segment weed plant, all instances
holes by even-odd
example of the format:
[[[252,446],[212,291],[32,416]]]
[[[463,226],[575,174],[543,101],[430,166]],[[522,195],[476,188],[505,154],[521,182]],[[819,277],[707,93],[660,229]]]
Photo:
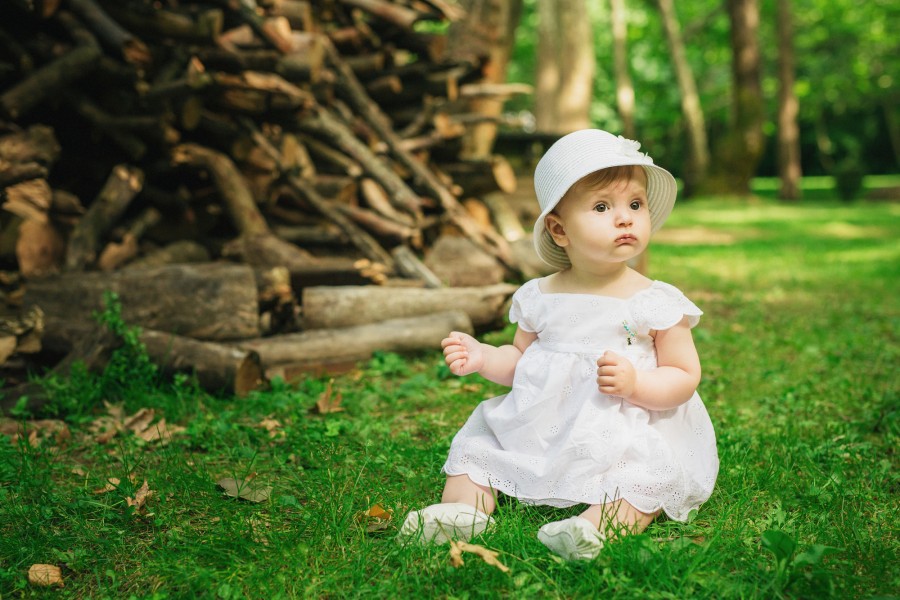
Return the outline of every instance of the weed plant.
[[[681,204],[650,250],[650,275],[680,286],[706,313],[694,333],[705,371],[700,389],[717,431],[722,470],[712,497],[686,524],[660,519],[644,533],[610,544],[593,562],[565,562],[551,555],[535,538],[540,524],[578,512],[529,506],[502,497],[494,530],[471,541],[497,551],[508,573],[465,553],[463,566],[452,566],[447,547],[397,544],[396,527],[408,510],[438,501],[443,478],[440,471],[452,437],[477,402],[505,390],[476,376],[459,379],[449,374],[437,349],[412,356],[380,354],[347,375],[288,383],[276,379],[270,389],[242,399],[205,394],[189,378],[161,381],[124,323],[108,308],[104,318],[126,338],[125,351],[103,374],[76,372],[70,380],[49,382],[72,434],[68,439],[0,439],[0,594],[4,598],[647,598],[895,598],[900,585],[896,516],[898,492],[898,281],[900,274],[900,205],[826,202],[788,207],[765,199],[750,203],[713,199]],[[101,445],[91,422],[107,410],[102,400],[123,405],[127,415],[145,407],[186,428],[165,445],[122,434]],[[252,502],[227,496],[215,482],[228,477],[271,487],[267,501]],[[64,588],[41,588],[28,583],[27,570],[36,562],[61,566]],[[387,522],[360,517],[376,503],[394,514]],[[129,504],[145,480],[153,493],[141,509]],[[494,344],[512,340],[510,326],[482,334]],[[338,402],[342,411],[319,414],[313,409],[324,396]],[[110,476],[120,482],[103,493]]]

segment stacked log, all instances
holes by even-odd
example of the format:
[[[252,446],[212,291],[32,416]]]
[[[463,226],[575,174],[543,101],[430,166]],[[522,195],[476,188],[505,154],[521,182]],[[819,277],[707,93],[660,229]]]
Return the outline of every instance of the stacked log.
[[[69,357],[104,355],[75,343],[87,335],[77,327],[101,309],[104,290],[119,293],[126,321],[145,328],[146,347],[173,370],[194,370],[210,387],[245,393],[274,373],[299,373],[362,358],[379,349],[403,351],[437,344],[435,324],[471,331],[497,322],[512,289],[497,284],[524,271],[491,218],[509,219],[494,192],[512,192],[517,179],[504,157],[464,155],[464,138],[488,117],[471,113],[472,98],[504,98],[528,89],[485,82],[485,54],[448,52],[446,25],[467,18],[458,5],[436,0],[189,0],[151,3],[144,0],[15,1],[0,3],[0,258],[5,278],[21,283],[12,290],[0,285],[7,309],[42,315],[39,331],[50,348]],[[424,259],[439,237],[461,236],[480,260],[496,263],[496,278],[452,296]],[[324,318],[315,311],[342,308],[344,315]],[[177,360],[161,357],[162,347],[180,355]],[[367,338],[372,326],[381,346]]]

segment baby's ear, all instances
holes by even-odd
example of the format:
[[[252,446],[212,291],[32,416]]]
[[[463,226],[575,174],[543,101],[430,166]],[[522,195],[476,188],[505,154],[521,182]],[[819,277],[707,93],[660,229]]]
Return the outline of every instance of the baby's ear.
[[[544,226],[550,234],[556,244],[561,247],[568,245],[568,241],[564,225],[562,221],[558,215],[554,213],[550,213],[545,218]]]

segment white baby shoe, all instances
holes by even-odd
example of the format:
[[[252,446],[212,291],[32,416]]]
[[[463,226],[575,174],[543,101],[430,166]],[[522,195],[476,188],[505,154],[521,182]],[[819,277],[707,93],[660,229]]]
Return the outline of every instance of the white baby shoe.
[[[549,549],[566,560],[590,560],[596,557],[603,547],[605,537],[592,523],[580,516],[576,516],[563,520],[549,523],[541,527],[538,532],[538,539]]]
[[[414,539],[422,543],[442,544],[454,539],[466,541],[484,531],[489,525],[493,524],[493,519],[483,512],[466,503],[443,503],[431,505],[421,510],[410,512],[401,526],[397,537],[404,540]]]

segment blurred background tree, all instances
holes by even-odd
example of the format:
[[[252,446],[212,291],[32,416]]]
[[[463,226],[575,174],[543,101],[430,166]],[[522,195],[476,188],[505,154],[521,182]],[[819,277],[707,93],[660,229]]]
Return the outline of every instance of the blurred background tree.
[[[896,173],[900,164],[900,38],[889,33],[888,24],[900,22],[900,4],[892,0],[874,0],[861,4],[845,0],[704,0],[671,3],[667,0],[612,0],[608,2],[524,0],[507,75],[510,81],[539,85],[541,54],[554,51],[541,37],[554,27],[541,27],[541,19],[551,5],[559,11],[567,7],[590,20],[595,67],[590,80],[592,95],[587,117],[589,125],[621,133],[632,129],[647,151],[686,182],[686,189],[746,193],[751,176],[781,176],[783,197],[797,197],[789,178],[803,175],[833,175],[849,187],[864,174]],[[537,118],[538,133],[560,134],[572,128],[569,123]],[[537,97],[518,97],[507,103],[506,110],[535,113]],[[735,44],[743,48],[744,61],[733,61]],[[704,145],[710,153],[708,176],[703,163]],[[577,72],[571,58],[561,68]],[[571,39],[579,39],[581,28],[571,29]],[[633,87],[633,104],[628,105],[628,86]],[[556,23],[566,21],[556,12]]]

